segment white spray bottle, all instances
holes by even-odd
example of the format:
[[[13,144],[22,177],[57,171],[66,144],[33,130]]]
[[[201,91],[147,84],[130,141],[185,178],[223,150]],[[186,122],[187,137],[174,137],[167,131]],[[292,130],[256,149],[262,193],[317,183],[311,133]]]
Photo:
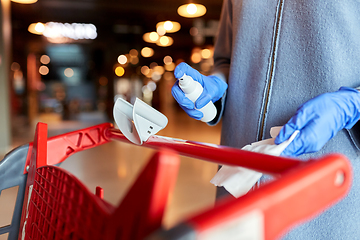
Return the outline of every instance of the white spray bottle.
[[[195,103],[195,102],[201,94],[203,92],[203,88],[201,84],[193,79],[192,77],[185,74],[180,78],[179,79],[179,86],[185,94],[185,96],[189,98],[191,101]],[[203,113],[203,118],[200,120],[204,122],[209,122],[214,119],[217,113],[217,110],[212,101],[210,101],[210,102],[200,109],[196,109]]]

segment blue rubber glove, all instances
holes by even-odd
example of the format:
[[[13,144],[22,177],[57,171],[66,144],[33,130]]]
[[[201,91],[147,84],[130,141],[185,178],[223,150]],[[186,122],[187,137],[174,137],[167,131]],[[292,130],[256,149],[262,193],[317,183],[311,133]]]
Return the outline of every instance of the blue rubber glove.
[[[204,89],[202,93],[196,101],[195,104],[189,99],[185,95],[179,86],[178,81],[173,85],[172,90],[172,94],[175,99],[179,104],[182,109],[191,117],[195,119],[199,120],[203,117],[203,113],[195,109],[200,109],[205,106],[208,102],[212,101],[213,103],[217,101],[222,97],[225,92],[227,88],[227,83],[217,77],[212,75],[208,76],[201,74],[196,70],[191,67],[186,63],[182,62],[176,68],[174,72],[175,78],[179,79],[185,74],[192,77],[196,81],[197,81],[202,85]]]
[[[355,89],[346,87],[341,87],[338,91],[330,93],[326,93],[318,96],[310,100],[299,107],[296,113],[281,130],[275,140],[275,144],[279,144],[288,139],[296,129],[301,131],[289,146],[283,151],[282,155],[289,156],[297,156],[302,154],[315,152],[321,149],[329,139],[335,136],[338,131],[344,128],[349,129],[353,127],[360,117],[360,92]]]

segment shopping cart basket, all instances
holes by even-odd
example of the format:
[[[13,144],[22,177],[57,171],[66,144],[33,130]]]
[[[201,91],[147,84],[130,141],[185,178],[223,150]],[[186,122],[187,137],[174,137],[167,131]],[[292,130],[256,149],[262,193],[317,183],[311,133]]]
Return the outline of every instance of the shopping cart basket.
[[[227,147],[153,135],[142,145],[160,150],[150,160],[122,201],[118,206],[113,206],[102,199],[102,189],[98,187],[95,194],[91,193],[75,176],[56,166],[74,153],[106,143],[113,140],[128,141],[121,132],[108,123],[103,124],[57,136],[47,138],[47,124],[39,123],[36,130],[34,142],[19,147],[8,153],[0,163],[0,186],[1,194],[8,189],[16,187],[18,192],[13,215],[10,223],[0,229],[0,239],[161,239],[275,239],[295,225],[315,216],[343,198],[349,190],[351,182],[351,168],[347,158],[338,154],[331,154],[318,159],[311,159],[305,162],[282,157],[278,157]],[[186,220],[169,230],[161,229],[161,222],[168,196],[174,185],[179,164],[178,154],[221,164],[245,167],[277,176],[276,180],[270,182],[238,199],[226,198],[222,200],[214,207]]]

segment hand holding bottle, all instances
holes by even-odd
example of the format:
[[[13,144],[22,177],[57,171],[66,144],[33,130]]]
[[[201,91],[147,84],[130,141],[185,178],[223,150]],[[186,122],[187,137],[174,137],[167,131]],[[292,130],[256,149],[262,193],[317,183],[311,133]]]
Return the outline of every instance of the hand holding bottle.
[[[180,63],[176,68],[174,74],[177,79],[181,79],[184,75],[190,76],[194,80],[200,83],[203,88],[203,90],[199,97],[196,99],[195,103],[187,97],[184,92],[179,85],[179,81],[176,82],[172,88],[172,94],[175,99],[188,115],[193,118],[199,120],[203,119],[204,115],[201,111],[197,110],[203,108],[210,102],[216,102],[222,97],[225,92],[227,88],[227,84],[222,80],[215,76],[206,76],[200,73],[185,63]],[[204,119],[203,121],[208,121]]]

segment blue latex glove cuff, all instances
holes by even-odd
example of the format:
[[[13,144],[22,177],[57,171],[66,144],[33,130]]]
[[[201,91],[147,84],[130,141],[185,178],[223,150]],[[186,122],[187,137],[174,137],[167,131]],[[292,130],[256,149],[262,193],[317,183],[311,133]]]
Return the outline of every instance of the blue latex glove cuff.
[[[326,93],[318,96],[310,100],[299,107],[295,115],[284,126],[275,140],[275,144],[279,144],[288,139],[295,130],[300,130],[300,132],[290,145],[283,151],[282,155],[291,156],[297,156],[302,154],[315,152],[321,149],[326,143],[330,139],[335,136],[337,132],[344,128],[349,129],[360,119],[360,92],[355,89],[346,87],[341,87],[338,91],[330,93]]]

